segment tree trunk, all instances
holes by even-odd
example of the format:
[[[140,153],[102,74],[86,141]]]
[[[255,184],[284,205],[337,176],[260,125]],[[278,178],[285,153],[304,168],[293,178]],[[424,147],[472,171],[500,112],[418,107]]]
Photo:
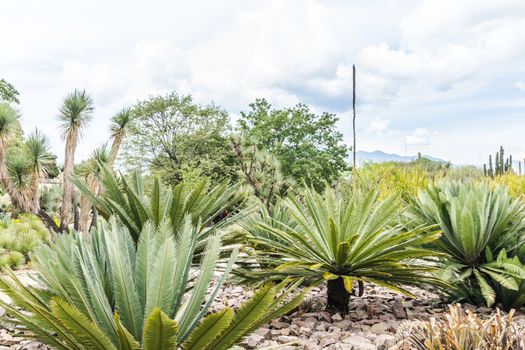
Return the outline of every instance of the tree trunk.
[[[349,310],[349,305],[350,295],[345,288],[343,278],[339,278],[334,280],[329,280],[327,283],[327,311],[331,313],[339,313],[342,315],[348,314]]]
[[[74,188],[70,178],[73,174],[74,170],[74,156],[76,148],[78,135],[76,131],[73,130],[68,133],[66,140],[65,157],[63,176],[63,192],[61,214],[61,231],[67,230],[68,225],[71,221],[71,213],[73,208],[72,206],[74,194]]]
[[[98,212],[97,210],[93,205],[92,210],[92,217],[90,227],[89,229],[96,228],[98,223]]]

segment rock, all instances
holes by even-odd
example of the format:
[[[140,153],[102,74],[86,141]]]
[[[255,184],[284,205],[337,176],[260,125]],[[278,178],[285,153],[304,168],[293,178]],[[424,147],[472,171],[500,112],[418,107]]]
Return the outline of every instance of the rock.
[[[254,332],[257,334],[261,336],[265,339],[271,339],[271,330],[268,328],[261,328]]]
[[[336,313],[336,314],[332,316],[332,321],[338,322],[336,321],[341,321],[343,320],[342,316],[338,313]]]
[[[380,334],[375,338],[374,343],[377,348],[381,350],[381,349],[385,350],[395,345],[395,338],[393,335],[387,334]]]
[[[256,333],[251,335],[246,338],[246,343],[248,347],[252,348],[256,348],[258,343],[264,340],[265,339],[264,337]]]
[[[377,323],[371,326],[370,331],[371,332],[375,334],[381,334],[387,332],[387,331],[389,327],[387,323],[385,322],[379,322],[381,323]]]
[[[342,343],[346,344],[351,345],[353,350],[376,350],[376,346],[371,343],[370,343],[368,339],[362,336],[354,335],[343,339]]]
[[[336,340],[329,336],[325,336],[320,340],[319,345],[322,348],[327,347],[328,345],[336,343]]]
[[[325,311],[321,311],[318,316],[320,318],[318,318],[319,320],[331,323],[332,322],[332,318],[330,314],[329,313]]]
[[[282,335],[282,336],[277,337],[276,341],[277,340],[279,344],[284,344],[291,343],[296,344],[300,343],[300,339],[296,337],[292,336],[286,336]]]
[[[404,307],[402,302],[400,300],[396,300],[392,307],[392,312],[395,317],[399,319],[406,319],[407,317],[407,313]]]

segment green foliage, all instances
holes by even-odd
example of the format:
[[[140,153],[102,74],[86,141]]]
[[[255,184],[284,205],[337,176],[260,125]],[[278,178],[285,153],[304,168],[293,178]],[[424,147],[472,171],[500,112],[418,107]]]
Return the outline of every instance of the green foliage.
[[[114,219],[95,230],[87,238],[75,233],[58,237],[55,245],[42,247],[35,253],[34,264],[42,287],[25,287],[11,271],[0,277],[0,290],[13,299],[13,305],[0,300],[0,305],[21,325],[31,331],[37,339],[57,349],[79,348],[84,349],[185,349],[222,350],[228,349],[249,333],[263,324],[296,308],[302,300],[304,291],[291,299],[287,297],[298,285],[285,283],[278,286],[266,285],[258,290],[253,297],[235,312],[230,308],[207,315],[208,310],[236,258],[236,251],[229,257],[223,275],[208,294],[220,253],[220,237],[214,236],[207,241],[197,276],[189,273],[197,243],[195,229],[188,214],[183,221],[175,240],[169,221],[162,221],[158,227],[150,221],[144,227],[136,247],[125,228]]]
[[[65,137],[71,134],[80,132],[88,125],[92,118],[92,114],[94,111],[94,104],[92,99],[85,90],[75,90],[64,99],[63,104],[60,109],[59,118],[60,126],[59,126],[62,131],[64,137]]]
[[[0,266],[8,266],[12,268],[20,267],[29,261],[29,257],[33,250],[43,243],[49,243],[51,236],[49,232],[38,218],[33,215],[22,215],[16,219],[11,219],[0,223]]]
[[[286,194],[295,182],[291,179],[283,176],[281,170],[281,165],[278,159],[272,154],[264,150],[258,150],[256,141],[250,142],[247,140],[236,137],[232,137],[232,147],[238,160],[240,170],[239,176],[243,184],[249,188],[252,194],[268,207],[280,197]]]
[[[128,229],[134,242],[138,242],[143,226],[150,220],[158,227],[163,219],[168,219],[173,227],[173,233],[177,233],[182,223],[182,218],[189,214],[198,236],[199,246],[209,235],[217,233],[218,228],[236,219],[241,202],[240,194],[237,190],[237,186],[230,186],[226,181],[214,187],[207,181],[203,180],[191,187],[184,182],[180,183],[171,190],[162,184],[159,179],[155,179],[152,191],[149,195],[145,193],[143,178],[136,172],[129,178],[114,176],[109,170],[104,168],[99,176],[104,192],[99,196],[91,191],[79,177],[73,180],[83,195],[87,197],[97,209],[101,216],[107,219],[114,215]]]
[[[41,187],[40,192],[40,208],[51,216],[55,216],[58,217],[60,208],[60,204],[62,189],[57,185],[52,185],[46,186]]]
[[[344,170],[349,169],[346,160],[348,153],[348,147],[343,144],[343,135],[336,130],[337,117],[333,114],[325,113],[318,115],[310,111],[306,105],[299,104],[294,107],[282,109],[275,109],[264,99],[257,99],[250,107],[249,112],[241,112],[241,117],[237,123],[242,137],[247,139],[256,140],[259,150],[265,150],[275,155],[281,164],[283,176],[292,178],[299,183],[305,182],[319,190],[323,188],[326,182],[331,183],[336,181]]]
[[[460,305],[451,305],[447,313],[437,320],[433,319],[427,322],[419,321],[403,326],[398,330],[397,343],[393,350],[440,350],[444,349],[451,350],[525,350],[525,335],[524,331],[518,331],[519,327],[514,321],[514,310],[505,316],[498,310],[490,319],[484,319],[469,311],[463,312]]]
[[[182,96],[172,93],[165,96],[157,96],[137,103],[132,109],[133,119],[123,148],[124,162],[128,169],[137,169],[150,170],[156,175],[160,176],[165,183],[172,185],[178,184],[182,180],[189,182],[197,182],[203,178],[210,178],[214,185],[228,178],[232,179],[236,177],[236,160],[231,150],[228,136],[231,130],[228,114],[225,110],[215,105],[200,105],[195,103],[190,95]]]
[[[263,269],[243,272],[250,278],[280,279],[284,277],[307,278],[312,282],[324,280],[343,280],[347,294],[352,292],[354,282],[373,283],[411,295],[403,286],[409,284],[435,283],[439,282],[428,273],[432,269],[422,260],[437,255],[431,251],[419,247],[438,238],[439,232],[429,229],[425,234],[421,228],[407,231],[394,223],[400,206],[394,196],[379,200],[377,191],[371,191],[367,194],[357,193],[351,196],[342,196],[328,188],[323,194],[308,190],[300,196],[289,196],[283,203],[288,213],[285,221],[293,224],[271,225],[263,222],[254,225],[254,229],[250,231],[254,249],[269,253],[272,265],[279,265],[275,268]]]
[[[0,79],[0,102],[3,102],[19,104],[19,93],[13,85],[9,83],[4,79]]]
[[[523,232],[525,227],[525,205],[522,201],[511,198],[506,188],[500,186],[494,187],[487,183],[478,184],[443,181],[420,192],[407,215],[411,225],[434,224],[439,226],[443,233],[440,239],[433,244],[434,248],[448,255],[441,259],[444,267],[443,277],[450,281],[454,287],[449,291],[453,298],[462,299],[479,304],[483,302],[490,306],[496,301],[496,295],[492,284],[498,284],[512,290],[519,289],[515,279],[525,279],[525,270],[512,263],[506,254],[514,256],[525,240]]]

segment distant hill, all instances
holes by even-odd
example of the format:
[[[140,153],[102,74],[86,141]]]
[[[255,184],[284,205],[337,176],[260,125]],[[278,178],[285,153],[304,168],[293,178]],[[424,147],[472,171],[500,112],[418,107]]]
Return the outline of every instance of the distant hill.
[[[357,157],[358,164],[361,165],[366,162],[387,162],[391,161],[398,162],[409,162],[417,159],[417,155],[411,156],[403,156],[396,154],[392,154],[386,153],[382,151],[377,150],[372,152],[362,151],[358,151],[356,155]],[[426,155],[423,155],[423,157],[434,161],[446,163],[447,161],[437,158]]]

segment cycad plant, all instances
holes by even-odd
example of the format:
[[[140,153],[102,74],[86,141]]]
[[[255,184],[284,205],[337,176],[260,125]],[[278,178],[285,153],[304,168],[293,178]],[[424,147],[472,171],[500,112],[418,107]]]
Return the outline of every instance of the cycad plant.
[[[75,233],[58,237],[54,246],[41,248],[34,254],[34,266],[38,274],[39,287],[25,287],[12,272],[0,278],[0,290],[12,298],[13,304],[0,301],[0,305],[14,318],[14,322],[28,329],[41,341],[57,349],[196,349],[228,349],[243,337],[263,324],[292,310],[302,301],[304,291],[289,299],[288,294],[297,286],[284,283],[278,286],[266,285],[235,312],[230,307],[211,314],[207,313],[237,255],[235,250],[223,266],[224,272],[207,296],[219,259],[220,239],[216,235],[208,240],[198,271],[190,269],[197,242],[190,216],[185,217],[175,240],[170,223],[164,220],[156,227],[151,221],[145,224],[136,248],[127,230],[114,219],[87,237]]]
[[[106,219],[113,215],[127,228],[132,238],[136,243],[139,239],[140,233],[147,221],[152,221],[157,227],[163,218],[169,220],[175,232],[177,232],[182,222],[182,218],[189,214],[196,229],[199,241],[203,241],[218,228],[239,217],[238,209],[242,203],[241,195],[237,190],[237,186],[230,186],[226,181],[215,187],[211,187],[208,181],[200,181],[192,187],[182,182],[172,190],[164,186],[157,177],[154,181],[151,194],[145,193],[143,177],[137,172],[132,173],[130,177],[116,176],[107,168],[101,168],[100,179],[103,191],[101,196],[91,191],[89,187],[81,180],[77,178],[74,182],[84,196],[90,200],[100,215]]]
[[[397,198],[391,197],[379,201],[377,192],[372,191],[366,194],[358,192],[351,196],[342,197],[332,189],[328,189],[322,194],[307,189],[302,196],[290,196],[283,203],[291,218],[291,222],[282,227],[260,223],[254,229],[250,239],[254,248],[270,254],[273,260],[272,267],[254,271],[253,276],[270,279],[281,279],[286,277],[305,278],[313,282],[327,280],[327,305],[329,310],[347,313],[349,299],[353,289],[354,282],[358,282],[362,291],[362,283],[372,283],[405,293],[411,294],[402,286],[406,284],[439,283],[428,273],[432,269],[422,260],[437,255],[431,251],[420,247],[424,244],[439,238],[439,232],[433,230],[423,233],[423,228],[405,231],[402,226],[395,224],[399,207]]]
[[[524,232],[525,226],[525,205],[521,200],[511,198],[506,188],[502,186],[494,187],[487,183],[476,184],[451,181],[443,181],[420,192],[407,215],[412,225],[435,224],[439,226],[443,233],[439,240],[433,243],[434,248],[446,254],[441,260],[444,270],[443,276],[455,287],[449,290],[454,298],[467,300],[474,303],[492,305],[496,298],[493,286],[500,285],[511,290],[518,290],[518,281],[525,278],[525,270],[505,256],[513,257],[525,240]]]

